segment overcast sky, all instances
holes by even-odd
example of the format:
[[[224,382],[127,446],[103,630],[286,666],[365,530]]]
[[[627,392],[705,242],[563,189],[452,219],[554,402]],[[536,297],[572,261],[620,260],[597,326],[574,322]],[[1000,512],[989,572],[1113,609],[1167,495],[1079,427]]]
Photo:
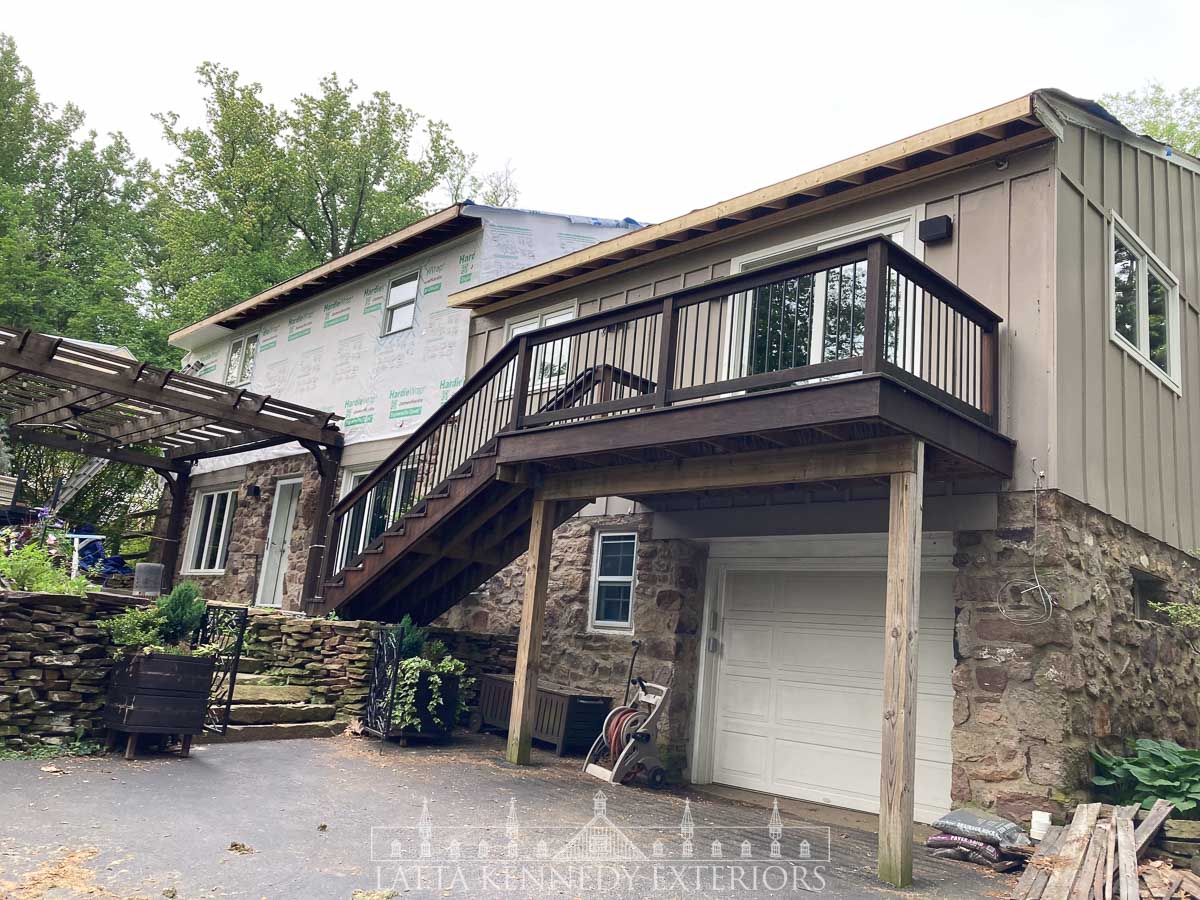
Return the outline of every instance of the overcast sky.
[[[126,132],[138,153],[161,165],[171,157],[150,114],[173,109],[190,124],[201,121],[201,93],[193,70],[203,60],[218,61],[263,84],[268,98],[282,104],[332,70],[367,90],[384,89],[417,112],[448,121],[462,147],[479,155],[481,168],[493,169],[512,159],[523,207],[658,221],[788,177],[1050,85],[1087,98],[1157,80],[1173,88],[1200,84],[1195,42],[1200,29],[1200,2],[1189,0],[938,2],[655,2],[387,2],[211,2],[203,3],[6,3],[0,29],[13,35],[46,100],[79,104],[96,130]]]

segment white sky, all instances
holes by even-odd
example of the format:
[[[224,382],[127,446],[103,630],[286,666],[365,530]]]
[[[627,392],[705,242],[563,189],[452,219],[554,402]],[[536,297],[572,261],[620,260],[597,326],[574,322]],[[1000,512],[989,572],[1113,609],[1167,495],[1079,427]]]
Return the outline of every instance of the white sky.
[[[77,102],[98,131],[124,130],[138,152],[160,165],[171,157],[150,114],[173,109],[191,124],[202,120],[201,92],[193,71],[202,60],[218,61],[263,84],[268,98],[282,104],[333,70],[366,90],[385,89],[410,108],[448,122],[463,149],[479,154],[482,170],[513,160],[523,207],[656,221],[762,186],[1019,96],[1034,88],[1054,86],[1086,98],[1159,80],[1171,88],[1200,84],[1195,62],[1200,6],[1196,0],[999,0],[995,2],[730,2],[462,2],[222,2],[160,3],[7,3],[0,29],[13,35],[46,100]]]

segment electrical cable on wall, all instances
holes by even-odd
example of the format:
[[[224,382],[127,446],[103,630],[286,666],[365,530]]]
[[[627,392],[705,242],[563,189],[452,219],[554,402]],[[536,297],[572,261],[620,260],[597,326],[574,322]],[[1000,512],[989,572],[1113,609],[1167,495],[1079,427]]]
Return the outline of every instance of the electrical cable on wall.
[[[1054,596],[1042,585],[1037,567],[1039,520],[1039,498],[1046,472],[1037,469],[1037,458],[1032,458],[1031,463],[1035,477],[1033,492],[1033,530],[1031,552],[1033,580],[1016,579],[1001,586],[997,596],[997,606],[1001,615],[1006,619],[1017,624],[1030,626],[1044,624],[1052,618],[1055,601]]]

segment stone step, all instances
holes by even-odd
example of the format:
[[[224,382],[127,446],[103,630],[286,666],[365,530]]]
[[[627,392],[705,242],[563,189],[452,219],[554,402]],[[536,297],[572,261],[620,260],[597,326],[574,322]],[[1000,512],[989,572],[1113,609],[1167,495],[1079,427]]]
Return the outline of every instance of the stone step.
[[[240,725],[278,724],[327,721],[333,719],[336,711],[334,705],[298,703],[299,704],[245,704],[233,705],[230,709],[230,723]]]
[[[258,659],[242,655],[239,659],[238,667],[239,675],[244,674],[252,674],[261,672],[264,667],[263,661]]]
[[[206,733],[196,737],[197,742],[208,743],[225,743],[261,740],[281,740],[299,738],[314,738],[335,736],[342,733],[347,727],[347,722],[335,720],[334,721],[252,725],[230,725],[225,735]]]
[[[237,685],[276,685],[284,683],[282,679],[278,676],[257,673],[245,674],[239,670],[237,678]]]
[[[235,685],[233,699],[235,703],[252,704],[275,703],[279,704],[300,703],[306,702],[310,699],[311,693],[307,687],[296,685],[245,684],[239,678]]]

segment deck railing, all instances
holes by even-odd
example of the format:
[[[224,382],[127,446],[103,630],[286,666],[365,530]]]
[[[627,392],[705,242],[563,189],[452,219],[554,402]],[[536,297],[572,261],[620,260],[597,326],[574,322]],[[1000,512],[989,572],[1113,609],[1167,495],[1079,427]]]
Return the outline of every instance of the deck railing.
[[[882,236],[545,328],[513,339],[333,509],[331,576],[344,568],[503,431],[556,426],[683,404],[703,403],[741,393],[793,387],[863,374],[886,374],[970,418],[994,428],[998,406],[998,316],[891,241]]]

